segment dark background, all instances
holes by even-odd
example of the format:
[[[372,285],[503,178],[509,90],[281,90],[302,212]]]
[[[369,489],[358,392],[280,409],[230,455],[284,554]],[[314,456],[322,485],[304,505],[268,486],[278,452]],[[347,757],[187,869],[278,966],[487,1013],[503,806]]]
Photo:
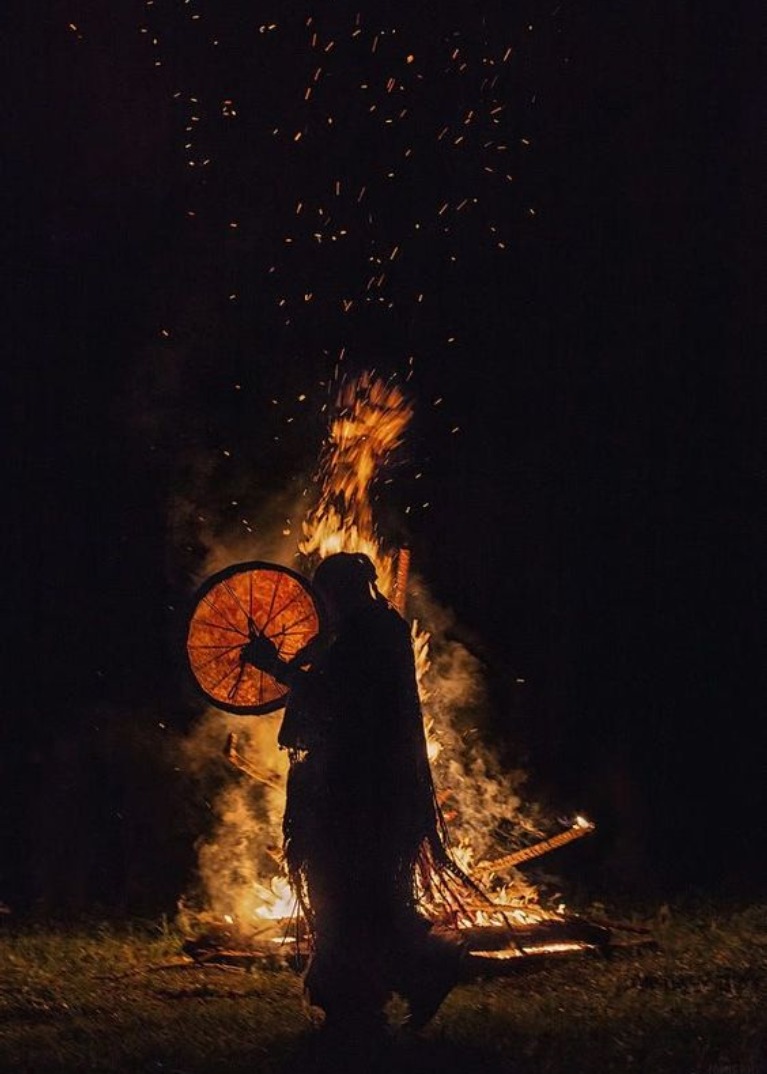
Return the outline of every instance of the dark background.
[[[571,884],[654,895],[717,890],[750,896],[764,891],[764,679],[762,658],[764,425],[762,183],[764,106],[758,40],[744,10],[661,3],[412,5],[397,26],[425,73],[421,115],[435,120],[474,101],[442,62],[457,28],[468,47],[515,45],[501,84],[514,184],[481,186],[481,227],[454,230],[455,272],[435,236],[413,251],[391,316],[371,310],[342,322],[321,303],[288,327],[266,308],[263,270],[287,226],[286,207],[314,194],[341,169],[352,187],[374,173],[381,144],[348,113],[343,88],[327,90],[342,133],[323,141],[309,128],[300,157],[255,132],[262,113],[290,123],[306,79],[304,7],[282,4],[273,51],[255,63],[261,16],[232,2],[215,13],[218,53],[172,5],[81,2],[3,15],[8,48],[3,195],[9,447],[5,524],[5,650],[0,895],[17,913],[171,909],[190,872],[203,813],[173,751],[200,711],[181,680],[177,638],[201,549],[194,514],[207,509],[226,534],[233,492],[255,511],[267,494],[306,479],[323,432],[316,393],[276,442],[272,404],[329,379],[340,346],[348,345],[347,367],[400,369],[414,352],[415,427],[392,495],[431,503],[409,516],[404,536],[436,600],[455,614],[455,634],[483,660],[495,705],[486,732],[510,765],[528,770],[531,793],[561,815],[581,810],[597,822],[598,834],[552,858]],[[379,238],[421,209],[420,198],[457,197],[469,172],[421,136],[423,167],[404,194],[377,193]],[[206,101],[236,100],[240,126],[206,128],[215,164],[202,186],[186,164],[177,83]],[[296,288],[341,280],[349,264],[307,256],[290,270]],[[338,4],[321,29],[347,36],[359,6]],[[435,302],[416,316],[404,298],[425,283]],[[488,223],[508,237],[507,256],[489,255]],[[365,26],[392,21],[369,6]],[[233,469],[221,462],[223,444],[236,448]]]

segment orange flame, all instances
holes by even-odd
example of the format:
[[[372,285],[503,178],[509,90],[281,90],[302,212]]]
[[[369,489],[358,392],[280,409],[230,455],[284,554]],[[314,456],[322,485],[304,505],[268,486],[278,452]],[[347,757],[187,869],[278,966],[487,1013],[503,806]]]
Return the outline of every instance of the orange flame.
[[[320,464],[321,492],[317,503],[303,523],[303,538],[299,543],[299,551],[307,557],[317,553],[321,559],[338,551],[365,552],[376,565],[378,587],[385,596],[392,596],[395,588],[394,553],[383,548],[374,523],[371,489],[390,455],[401,445],[404,433],[413,415],[413,408],[399,387],[364,372],[357,380],[347,382],[341,387]]]

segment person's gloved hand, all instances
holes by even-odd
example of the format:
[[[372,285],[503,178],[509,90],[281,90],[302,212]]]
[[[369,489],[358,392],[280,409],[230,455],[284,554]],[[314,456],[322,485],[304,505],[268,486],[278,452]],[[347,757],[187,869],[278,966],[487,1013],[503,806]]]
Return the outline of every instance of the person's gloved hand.
[[[250,664],[262,670],[270,673],[281,663],[276,646],[269,638],[262,634],[255,636],[246,644],[242,648],[240,654],[241,662]]]

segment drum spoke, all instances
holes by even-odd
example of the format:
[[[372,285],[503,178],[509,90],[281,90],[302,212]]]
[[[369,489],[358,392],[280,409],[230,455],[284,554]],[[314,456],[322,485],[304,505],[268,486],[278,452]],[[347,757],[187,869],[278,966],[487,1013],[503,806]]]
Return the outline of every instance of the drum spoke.
[[[226,656],[233,651],[241,648],[241,645],[229,646],[225,651],[215,654],[206,660],[196,664],[196,669],[201,671],[212,664]]]
[[[229,676],[235,673],[235,670],[239,670],[239,665],[237,669],[231,667],[227,669],[223,676],[214,683],[210,688],[210,693],[215,695],[215,692]]]
[[[232,588],[227,580],[225,580],[222,585],[226,591],[233,599],[247,619],[249,614],[241,602],[236,592]]]
[[[229,624],[215,623],[210,621],[195,617],[193,623],[209,627],[215,630],[233,632],[247,639],[248,635],[247,632]]]
[[[230,628],[238,633],[242,633],[247,638],[247,632],[242,632],[237,626],[226,614],[223,609],[216,605],[212,597],[207,593],[204,598],[205,603],[215,612],[221,615],[225,622]]]
[[[270,615],[264,623],[264,628],[270,624],[270,622],[284,614],[296,601],[299,601],[303,595],[300,591],[292,594],[288,600],[276,611],[272,615],[273,606],[272,602],[272,610],[270,610]]]

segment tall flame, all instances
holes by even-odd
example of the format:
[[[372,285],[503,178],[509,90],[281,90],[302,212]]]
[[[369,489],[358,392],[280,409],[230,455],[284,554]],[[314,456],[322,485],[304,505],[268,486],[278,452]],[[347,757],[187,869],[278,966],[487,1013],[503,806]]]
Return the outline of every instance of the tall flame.
[[[395,583],[394,550],[385,550],[377,533],[373,514],[371,490],[388,458],[402,443],[404,433],[413,415],[412,406],[398,386],[375,377],[370,373],[364,373],[356,380],[345,382],[340,388],[320,464],[321,489],[318,500],[303,523],[303,536],[298,549],[306,557],[316,554],[321,558],[340,551],[366,553],[375,564],[378,575],[377,585],[384,595],[392,596]]]

